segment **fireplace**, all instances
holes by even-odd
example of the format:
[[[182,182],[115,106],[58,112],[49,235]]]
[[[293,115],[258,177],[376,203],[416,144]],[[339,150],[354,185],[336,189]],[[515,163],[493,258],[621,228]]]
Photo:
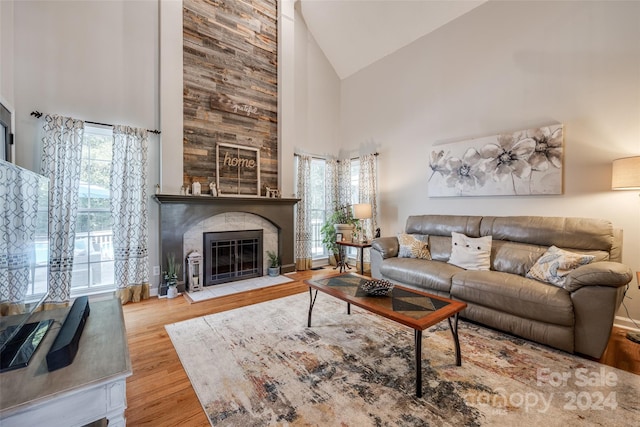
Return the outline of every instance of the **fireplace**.
[[[262,230],[247,230],[245,231],[215,232],[208,232],[203,234],[204,261],[204,287],[248,278],[262,276],[263,270]]]
[[[264,260],[265,251],[272,250],[281,256],[281,272],[286,273],[295,271],[294,246],[294,208],[299,199],[291,198],[243,197],[214,197],[205,195],[191,196],[158,194],[153,197],[160,204],[160,257],[159,264],[163,270],[166,264],[167,255],[173,252],[178,260],[181,256],[185,263],[182,272],[187,271],[186,259],[190,249],[196,249],[204,256],[203,233],[213,231],[243,231],[263,228],[263,257],[259,259],[263,266],[267,265]],[[213,222],[213,218],[226,221],[227,228],[201,229],[198,234],[197,241],[186,237],[197,230],[201,223]],[[231,223],[243,220],[242,227],[231,227]],[[203,276],[201,283],[206,283]],[[263,221],[262,226],[257,219]]]

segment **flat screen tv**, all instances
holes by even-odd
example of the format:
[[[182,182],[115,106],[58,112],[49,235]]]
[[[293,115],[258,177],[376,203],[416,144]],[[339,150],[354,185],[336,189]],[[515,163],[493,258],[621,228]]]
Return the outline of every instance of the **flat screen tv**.
[[[32,315],[41,308],[48,294],[49,288],[49,179],[43,176],[0,159],[0,332],[0,372],[25,367],[50,327],[52,320],[32,321]]]

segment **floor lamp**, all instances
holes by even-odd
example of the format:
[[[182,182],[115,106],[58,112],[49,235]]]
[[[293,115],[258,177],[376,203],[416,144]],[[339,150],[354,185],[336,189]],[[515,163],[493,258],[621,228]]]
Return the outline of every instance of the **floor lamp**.
[[[640,156],[636,156],[634,157],[622,158],[613,161],[612,178],[612,189],[617,190],[640,190]],[[627,335],[628,339],[637,343],[640,343],[640,333],[634,332],[628,332]],[[638,285],[640,289],[640,272],[637,272]]]

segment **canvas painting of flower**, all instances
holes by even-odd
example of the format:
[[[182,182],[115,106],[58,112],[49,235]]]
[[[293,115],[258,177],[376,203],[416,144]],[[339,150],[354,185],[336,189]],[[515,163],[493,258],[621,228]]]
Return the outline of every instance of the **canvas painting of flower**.
[[[558,124],[548,126],[452,143],[434,147],[431,153],[429,163],[428,191],[430,197],[510,195],[549,195],[562,194],[563,140],[563,125]]]

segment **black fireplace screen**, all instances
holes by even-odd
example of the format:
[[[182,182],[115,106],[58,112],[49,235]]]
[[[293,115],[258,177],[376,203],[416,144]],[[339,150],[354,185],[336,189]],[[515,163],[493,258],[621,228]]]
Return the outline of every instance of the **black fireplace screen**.
[[[242,231],[214,232],[204,233],[204,267],[204,286],[208,286],[233,281],[254,277],[262,276],[263,272],[262,238],[263,230],[244,230]]]

